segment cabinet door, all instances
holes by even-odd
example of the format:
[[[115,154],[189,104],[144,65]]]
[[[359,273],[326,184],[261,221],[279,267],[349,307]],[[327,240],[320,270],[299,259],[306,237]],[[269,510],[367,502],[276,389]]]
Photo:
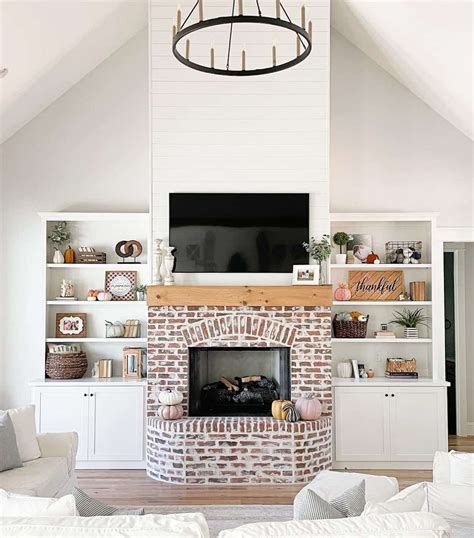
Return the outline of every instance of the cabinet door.
[[[116,386],[114,387],[94,387],[91,391],[94,396],[90,398],[89,449],[89,459],[97,461],[142,461],[144,445],[144,392],[143,387],[126,387]]]
[[[336,387],[335,392],[336,460],[341,461],[379,461],[388,460],[390,452],[389,441],[389,401],[388,392],[382,388],[370,387],[356,388]]]
[[[87,460],[88,428],[88,417],[89,389],[86,387],[41,387],[36,390],[36,403],[38,411],[37,420],[38,431],[42,433],[53,432],[77,432],[79,440],[77,458],[78,461]]]
[[[445,388],[422,388],[398,388],[390,390],[390,417],[391,439],[391,460],[396,461],[432,461],[435,450],[447,450],[447,444],[446,401]]]

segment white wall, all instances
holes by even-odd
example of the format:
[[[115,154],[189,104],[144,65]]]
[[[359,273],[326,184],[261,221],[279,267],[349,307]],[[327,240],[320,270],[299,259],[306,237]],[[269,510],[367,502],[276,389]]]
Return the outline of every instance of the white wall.
[[[471,435],[474,435],[474,336],[473,332],[474,318],[474,243],[465,243],[465,283],[466,287],[465,302],[465,324],[466,346],[466,380],[467,412],[467,421],[469,425]]]
[[[168,192],[310,192],[311,232],[321,234],[329,229],[329,178],[328,161],[329,119],[329,0],[305,1],[307,20],[313,19],[314,52],[299,66],[276,74],[254,77],[232,77],[203,74],[183,66],[170,53],[171,27],[176,11],[176,2],[152,1],[151,18],[151,41],[153,173],[153,220],[155,237],[168,239]],[[294,36],[288,32],[276,38],[273,31],[263,28],[241,29],[234,28],[232,63],[240,67],[241,46],[245,45],[247,52],[247,68],[271,64],[272,43],[277,43],[278,57],[294,55],[296,47]],[[203,37],[191,36],[191,58],[205,63],[209,62],[209,45]],[[224,67],[227,38],[227,32],[223,30],[215,37],[216,67]],[[205,17],[221,15],[229,4],[218,0],[210,0],[205,3]],[[301,0],[288,0],[284,5],[294,18],[299,18]],[[233,275],[209,275],[209,281],[215,281],[238,282],[239,276]],[[260,0],[262,11],[274,13],[274,0]],[[255,3],[245,2],[245,13],[256,13]],[[182,2],[183,20],[193,2]],[[245,274],[244,281],[250,283],[250,276]],[[186,282],[197,277],[188,274]],[[258,278],[269,281],[269,275]]]
[[[438,225],[443,226],[473,226],[474,222],[473,142],[435,112],[333,29],[331,38],[331,211],[440,211]]]
[[[39,211],[148,211],[149,197],[147,31],[142,31],[5,143],[2,147],[3,246],[1,259],[3,272],[2,317],[3,337],[0,370],[0,407],[26,403],[29,399],[28,381],[43,376],[41,329],[36,324],[43,306],[38,299],[38,290],[43,284],[37,263],[41,252]]]

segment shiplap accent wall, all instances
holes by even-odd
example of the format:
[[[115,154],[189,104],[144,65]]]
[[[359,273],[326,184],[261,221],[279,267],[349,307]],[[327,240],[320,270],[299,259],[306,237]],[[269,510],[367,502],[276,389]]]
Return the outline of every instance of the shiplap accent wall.
[[[279,73],[255,77],[227,77],[201,73],[185,67],[174,58],[171,49],[172,26],[175,22],[177,4],[170,0],[151,0],[150,8],[151,128],[153,181],[152,188],[153,235],[168,241],[168,193],[174,192],[310,192],[311,234],[320,235],[329,230],[329,78],[330,0],[304,2],[307,21],[313,20],[313,51],[301,65]],[[247,25],[234,25],[232,65],[239,65],[242,47],[247,50],[247,68],[271,64],[272,45],[276,43],[278,59],[290,58],[296,51],[296,41],[293,33]],[[228,33],[228,28],[207,30],[191,36],[191,58],[209,63],[209,42],[215,47],[216,67],[224,67]],[[232,1],[218,0],[204,0],[204,17],[209,18],[231,13]],[[291,18],[299,22],[301,1],[287,0],[284,4]],[[186,282],[225,280],[224,275],[186,275]],[[259,0],[263,14],[275,12],[275,1]],[[257,14],[256,1],[244,0],[244,13]],[[194,0],[181,0],[180,5],[184,18],[194,4]],[[249,274],[243,280],[250,282]],[[190,20],[197,21],[196,14]]]

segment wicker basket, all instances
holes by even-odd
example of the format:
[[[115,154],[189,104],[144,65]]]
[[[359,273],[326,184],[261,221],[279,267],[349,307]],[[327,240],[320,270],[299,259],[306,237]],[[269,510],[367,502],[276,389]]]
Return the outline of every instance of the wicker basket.
[[[344,321],[336,320],[336,318],[333,319],[333,330],[335,338],[366,338],[369,316],[367,316],[367,321]]]
[[[83,377],[87,370],[88,363],[85,352],[79,353],[64,354],[50,353],[47,354],[45,371],[48,377],[52,379],[78,379]]]
[[[416,372],[416,359],[390,358],[392,359],[387,359],[386,364],[386,371],[393,373],[399,373]]]

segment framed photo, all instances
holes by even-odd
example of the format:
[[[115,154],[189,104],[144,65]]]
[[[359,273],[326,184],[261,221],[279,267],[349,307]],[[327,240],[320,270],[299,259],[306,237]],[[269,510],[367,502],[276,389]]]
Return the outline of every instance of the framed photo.
[[[137,271],[106,271],[105,276],[105,291],[111,292],[113,301],[134,301],[136,296],[134,289],[136,287],[137,279]]]
[[[56,313],[56,338],[82,338],[86,337],[86,330],[87,314],[83,313]]]
[[[352,239],[347,244],[348,258],[353,256],[353,263],[366,263],[367,257],[372,251],[372,236],[369,234],[352,234]]]
[[[317,285],[319,282],[319,277],[320,265],[293,265],[293,274],[292,285]]]

